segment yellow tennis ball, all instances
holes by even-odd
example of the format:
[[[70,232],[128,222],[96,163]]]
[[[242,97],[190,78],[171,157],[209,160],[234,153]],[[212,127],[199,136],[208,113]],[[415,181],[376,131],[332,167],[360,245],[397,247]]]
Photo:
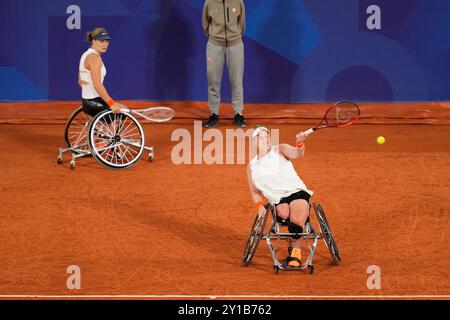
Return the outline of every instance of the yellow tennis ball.
[[[379,136],[376,141],[377,141],[378,144],[381,145],[385,143],[385,138],[383,136]]]

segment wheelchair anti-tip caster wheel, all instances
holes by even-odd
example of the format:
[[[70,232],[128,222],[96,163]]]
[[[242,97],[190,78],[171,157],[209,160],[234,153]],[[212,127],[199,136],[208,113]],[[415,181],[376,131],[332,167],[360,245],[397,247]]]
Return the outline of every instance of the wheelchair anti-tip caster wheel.
[[[148,159],[149,161],[153,161],[154,160],[154,156],[152,152],[148,154]]]
[[[309,272],[309,274],[313,274],[314,272],[314,266],[308,266]]]
[[[72,171],[75,167],[75,162],[73,159],[70,163],[70,169],[72,169]]]
[[[63,160],[62,156],[60,154],[57,158],[57,162],[58,164],[62,164]]]
[[[277,266],[274,266],[274,273],[277,274],[279,273],[279,269],[281,269]]]

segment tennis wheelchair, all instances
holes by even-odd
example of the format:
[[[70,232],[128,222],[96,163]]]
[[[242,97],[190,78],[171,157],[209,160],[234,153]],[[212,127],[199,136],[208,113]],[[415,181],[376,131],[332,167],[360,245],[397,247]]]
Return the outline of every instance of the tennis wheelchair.
[[[339,265],[341,259],[336,242],[333,236],[322,206],[317,203],[312,203],[320,230],[319,234],[315,231],[312,226],[309,215],[306,221],[303,233],[295,233],[283,232],[283,229],[289,225],[289,220],[284,220],[277,216],[276,210],[276,206],[272,204],[267,204],[265,214],[260,218],[257,214],[252,226],[245,246],[242,261],[243,266],[248,266],[252,262],[261,239],[266,241],[273,260],[273,267],[276,275],[280,270],[289,271],[300,271],[306,269],[313,275],[314,269],[313,260],[317,246],[319,240],[323,240],[331,256],[334,265]],[[305,240],[309,251],[308,259],[298,267],[292,267],[287,265],[286,261],[280,261],[277,256],[277,252],[280,246],[280,241],[285,240],[289,242],[288,253],[292,250],[291,243],[293,237],[298,237]]]
[[[65,136],[66,148],[59,148],[59,153],[57,159],[57,164],[63,164],[63,153],[71,152],[70,168],[74,170],[77,158],[93,155],[96,160],[106,167],[114,169],[122,169],[131,167],[136,163],[145,151],[148,151],[147,159],[151,161],[154,159],[154,150],[153,146],[145,146],[145,136],[144,131],[140,123],[133,115],[134,113],[154,122],[162,122],[170,120],[175,115],[173,109],[166,107],[156,107],[138,110],[123,109],[118,113],[114,113],[108,109],[103,111],[92,117],[83,111],[83,107],[79,106],[71,115],[65,129]]]

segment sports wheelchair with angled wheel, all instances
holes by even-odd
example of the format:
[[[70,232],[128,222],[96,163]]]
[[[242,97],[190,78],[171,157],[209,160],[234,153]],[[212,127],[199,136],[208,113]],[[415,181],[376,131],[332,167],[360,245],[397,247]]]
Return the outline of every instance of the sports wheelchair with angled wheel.
[[[338,265],[341,261],[339,251],[323,209],[321,205],[317,203],[312,204],[320,230],[319,234],[313,229],[309,215],[306,221],[303,233],[295,233],[283,232],[283,228],[288,226],[289,221],[283,220],[278,217],[276,211],[276,206],[272,204],[267,204],[265,214],[261,217],[256,215],[245,246],[242,261],[243,265],[247,266],[252,262],[261,239],[266,241],[273,260],[273,267],[276,274],[281,270],[292,271],[298,271],[307,269],[311,275],[314,271],[313,260],[318,241],[323,240],[329,251],[334,265]],[[308,259],[298,267],[292,267],[287,265],[286,261],[280,261],[277,256],[277,252],[281,240],[291,241],[295,237],[306,240],[309,251]],[[289,244],[288,251],[292,250]]]
[[[129,168],[137,162],[145,150],[149,152],[147,157],[151,161],[154,157],[153,147],[149,147],[145,146],[145,139],[144,130],[136,118],[132,115],[130,110],[121,110],[120,113],[114,113],[108,109],[103,111],[92,117],[83,111],[83,107],[79,106],[71,115],[65,129],[65,136],[66,148],[59,148],[59,153],[57,159],[57,164],[62,164],[64,153],[68,152],[72,153],[70,164],[70,168],[74,170],[77,158],[92,155],[95,159],[108,168],[117,169]]]

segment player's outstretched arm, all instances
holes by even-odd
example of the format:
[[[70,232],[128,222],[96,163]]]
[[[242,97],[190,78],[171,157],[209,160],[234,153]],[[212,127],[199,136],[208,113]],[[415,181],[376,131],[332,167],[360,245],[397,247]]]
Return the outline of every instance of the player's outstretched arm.
[[[281,144],[279,147],[279,151],[281,155],[288,159],[298,159],[304,157],[305,151],[305,146],[304,144],[298,147],[296,147],[286,144]]]
[[[307,136],[308,135],[303,132],[301,132],[296,135],[296,146],[294,147],[287,144],[281,144],[279,147],[279,151],[285,158],[290,159],[298,159],[304,157],[305,149],[305,142],[304,142]]]

